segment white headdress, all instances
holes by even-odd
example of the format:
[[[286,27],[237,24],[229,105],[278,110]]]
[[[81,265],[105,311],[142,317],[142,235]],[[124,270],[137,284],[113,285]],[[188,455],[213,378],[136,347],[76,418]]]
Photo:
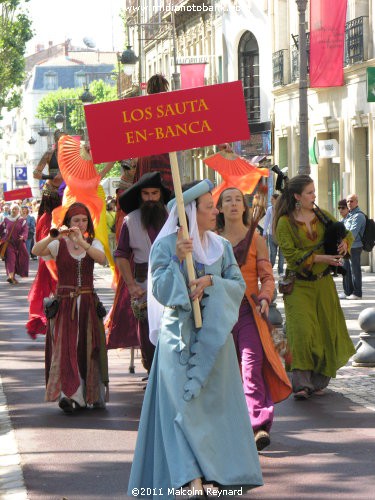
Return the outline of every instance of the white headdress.
[[[221,237],[211,231],[206,231],[201,240],[198,228],[196,213],[196,199],[212,190],[214,186],[210,180],[206,179],[183,193],[185,211],[189,221],[189,234],[193,241],[193,259],[198,262],[205,265],[210,265],[217,261],[222,256],[224,248]],[[160,322],[163,310],[163,306],[156,300],[152,293],[151,266],[149,261],[147,301],[148,305],[149,334],[151,342],[156,345],[159,329]],[[175,200],[171,200],[168,204],[168,208],[170,211],[169,217],[154,242],[153,245],[162,238],[170,234],[174,234],[178,229],[178,215]]]

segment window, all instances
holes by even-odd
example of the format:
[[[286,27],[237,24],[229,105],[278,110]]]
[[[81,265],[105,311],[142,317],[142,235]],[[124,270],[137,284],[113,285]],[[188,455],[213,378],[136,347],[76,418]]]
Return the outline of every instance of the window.
[[[80,70],[74,74],[74,86],[77,88],[84,87],[86,83],[86,74],[84,71]]]
[[[238,56],[239,78],[242,82],[244,90],[244,94],[249,124],[260,122],[260,96],[259,73],[259,51],[258,44],[254,36],[251,32],[247,32],[240,38]]]
[[[45,90],[56,90],[58,87],[58,76],[56,72],[52,71],[46,71],[48,72],[44,73],[44,77],[43,86]]]

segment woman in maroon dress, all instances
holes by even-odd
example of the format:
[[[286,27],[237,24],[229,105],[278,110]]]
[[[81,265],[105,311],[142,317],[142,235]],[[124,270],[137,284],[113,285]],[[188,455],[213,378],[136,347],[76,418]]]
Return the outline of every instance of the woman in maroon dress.
[[[105,256],[102,245],[95,237],[92,219],[86,206],[80,203],[74,203],[67,211],[61,228],[37,243],[33,248],[32,253],[45,259],[54,258],[57,266],[58,278],[55,298],[58,304],[57,311],[50,310],[47,314],[50,318],[48,323],[46,345],[46,401],[59,401],[59,406],[65,413],[71,413],[76,409],[91,405],[95,408],[105,408],[108,379],[108,371],[103,322],[98,306],[99,300],[93,287],[93,275],[94,263],[105,264]]]
[[[17,284],[18,282],[14,275],[17,274],[22,277],[27,277],[29,269],[29,256],[25,242],[27,240],[28,232],[28,227],[25,219],[20,216],[20,207],[16,204],[11,205],[11,215],[6,216],[0,226],[0,238],[3,240],[8,241],[8,245],[4,257],[8,283],[13,284]]]

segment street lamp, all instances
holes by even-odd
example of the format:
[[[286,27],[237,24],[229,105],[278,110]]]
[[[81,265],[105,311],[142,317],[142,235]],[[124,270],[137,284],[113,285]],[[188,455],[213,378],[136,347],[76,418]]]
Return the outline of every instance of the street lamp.
[[[65,117],[60,110],[58,110],[54,118],[55,124],[57,129],[61,130],[64,127]]]
[[[33,145],[36,144],[37,141],[36,140],[32,135],[28,141],[27,141],[29,145]]]
[[[80,95],[79,99],[84,103],[91,103],[95,100],[95,96],[89,91],[89,87],[86,85],[85,89],[84,87],[84,92]]]
[[[305,17],[307,2],[307,0],[296,0],[299,14],[299,127],[300,139],[299,162],[299,174],[310,174],[308,143],[308,114],[307,85],[307,64],[306,21]]]
[[[129,76],[133,74],[134,67],[138,60],[138,58],[135,54],[130,45],[128,45],[126,51],[125,49],[121,55],[120,60],[121,64],[123,64],[123,70],[125,74]]]

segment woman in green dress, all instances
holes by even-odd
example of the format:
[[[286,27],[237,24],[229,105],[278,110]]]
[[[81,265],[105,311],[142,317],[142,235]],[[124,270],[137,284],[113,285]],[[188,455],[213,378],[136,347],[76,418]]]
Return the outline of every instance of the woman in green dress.
[[[326,226],[320,213],[316,211],[315,201],[316,195],[313,181],[308,175],[299,175],[289,180],[282,194],[277,201],[274,220],[276,237],[287,263],[287,273],[295,280],[292,292],[284,295],[286,322],[286,331],[292,357],[291,365],[293,390],[295,399],[307,399],[313,394],[322,395],[331,378],[336,376],[336,371],[346,363],[355,350],[348,333],[334,282],[330,272],[332,266],[342,265],[342,258],[349,252],[353,239],[352,235],[349,231],[345,238],[338,243],[336,255],[325,255],[323,243]],[[328,212],[321,210],[328,220],[336,221]]]

